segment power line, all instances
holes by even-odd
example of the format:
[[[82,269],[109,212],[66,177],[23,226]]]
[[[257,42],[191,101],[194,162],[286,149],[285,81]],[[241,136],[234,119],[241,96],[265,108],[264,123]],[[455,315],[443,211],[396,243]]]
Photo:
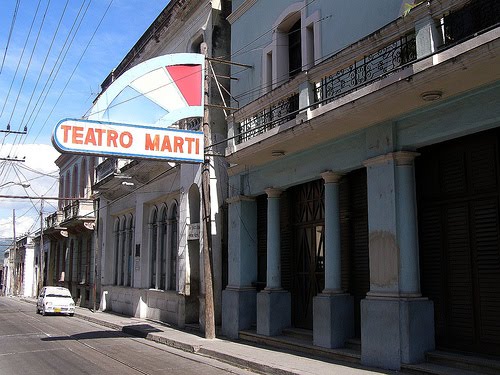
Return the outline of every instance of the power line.
[[[12,34],[15,24],[20,3],[20,0],[17,0],[16,3],[15,7],[12,21],[7,41],[6,47],[2,61],[2,64],[0,68],[0,75],[2,71],[8,51]]]
[[[63,64],[77,34],[88,10],[91,2],[89,1],[80,19],[80,15],[85,5],[86,0],[84,0],[81,5],[61,49],[49,75],[35,104],[26,123],[27,125],[32,118],[42,97],[43,99],[32,122],[29,129],[33,129],[36,120],[39,114],[58,75],[62,65]],[[32,142],[35,143],[43,128],[41,128]],[[47,90],[45,91],[49,82],[50,80],[50,84]],[[75,32],[73,34],[73,30],[77,24]],[[71,39],[68,44],[70,37]],[[52,78],[53,73],[54,77]]]
[[[64,7],[60,18],[49,47],[47,51],[46,55],[38,76],[34,87],[31,94],[29,101],[27,105],[21,121],[20,126],[21,128],[24,122],[24,121],[32,100],[37,88],[44,69],[53,46],[55,40],[57,35],[66,11],[69,0],[66,0],[65,6]]]
[[[22,52],[17,65],[16,70],[10,85],[7,95],[5,99],[4,104],[0,113],[0,117],[2,116],[9,97],[13,85],[20,65],[25,52],[28,41],[31,35],[32,30],[38,13],[40,4],[42,2],[38,2],[38,3],[35,14],[31,23],[31,25],[27,36],[24,44]]]
[[[85,54],[94,38],[110,8],[114,0],[110,0],[108,5],[97,26],[88,42],[77,63],[66,83],[61,92],[59,96],[47,117],[41,128],[39,134],[43,128],[44,128],[62,96],[64,92],[69,84],[75,72],[82,60]]]

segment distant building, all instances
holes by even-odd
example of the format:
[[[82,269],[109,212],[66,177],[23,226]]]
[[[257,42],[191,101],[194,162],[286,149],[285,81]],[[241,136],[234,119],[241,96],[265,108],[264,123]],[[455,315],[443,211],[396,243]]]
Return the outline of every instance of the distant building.
[[[58,157],[56,164],[59,168],[59,191],[58,210],[44,218],[43,243],[44,285],[55,286],[65,286],[70,290],[77,306],[93,306],[94,285],[98,289],[99,284],[94,284],[94,280],[99,280],[99,275],[96,279],[95,254],[95,238],[94,230],[95,220],[94,201],[91,195],[91,187],[94,182],[97,158],[88,156],[64,154]],[[39,232],[36,239],[37,247],[37,261],[39,262],[41,237]]]

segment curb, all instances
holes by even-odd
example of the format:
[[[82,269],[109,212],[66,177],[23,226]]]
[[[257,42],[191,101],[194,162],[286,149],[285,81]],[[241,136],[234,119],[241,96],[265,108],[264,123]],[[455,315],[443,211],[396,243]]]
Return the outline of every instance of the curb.
[[[74,317],[86,321],[109,328],[113,330],[120,331],[135,337],[142,338],[180,350],[191,353],[215,359],[240,368],[249,370],[264,374],[287,375],[295,375],[298,373],[263,364],[219,351],[206,348],[201,345],[194,345],[160,336],[153,333],[144,331],[131,325],[129,326],[117,324],[75,311]],[[24,298],[18,299],[24,303],[36,304],[35,300]]]

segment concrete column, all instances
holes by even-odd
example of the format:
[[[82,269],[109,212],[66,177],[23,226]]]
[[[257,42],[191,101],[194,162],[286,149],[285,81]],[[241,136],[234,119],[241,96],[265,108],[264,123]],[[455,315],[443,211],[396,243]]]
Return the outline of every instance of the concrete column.
[[[159,218],[158,221],[155,223],[156,227],[156,238],[152,240],[156,241],[156,274],[155,285],[155,289],[160,289],[161,269],[161,232],[160,228],[161,222]]]
[[[118,260],[117,265],[118,263],[117,285],[123,285],[124,281],[121,275],[122,275],[123,267],[123,255],[124,249],[125,235],[124,231],[121,227],[119,231],[118,246]]]
[[[171,273],[171,269],[170,265],[173,260],[172,257],[173,250],[171,246],[172,242],[172,226],[173,220],[169,218],[166,223],[166,234],[165,238],[166,256],[166,262],[165,266],[166,274],[166,289],[176,290],[176,286],[174,281],[174,285],[170,285]]]
[[[354,336],[354,304],[353,297],[343,292],[341,286],[341,246],[339,182],[342,175],[329,171],[321,174],[325,182],[325,290],[313,299],[313,344],[319,346],[329,348],[343,347],[346,340]]]
[[[267,274],[266,289],[281,289],[281,260],[280,256],[281,252],[280,245],[280,196],[282,191],[279,189],[269,188],[265,190],[268,197],[267,220]]]
[[[257,205],[254,198],[240,195],[232,197],[227,200],[228,204],[228,285],[222,293],[222,333],[229,338],[238,338],[240,330],[248,329],[256,323],[256,290],[252,283],[257,280]]]
[[[152,271],[153,262],[152,264],[153,253],[152,248],[153,250],[154,241],[156,241],[156,238],[153,238],[153,231],[154,223],[148,223],[148,244],[147,255],[148,253],[147,260],[147,288],[156,288],[156,278],[153,282],[152,278],[152,274],[153,270]],[[146,249],[141,250],[145,252]],[[156,255],[156,249],[155,251],[155,257]],[[158,259],[156,259],[156,262],[158,262]],[[156,265],[155,267],[155,272],[156,270]]]
[[[410,297],[420,297],[419,253],[418,244],[417,214],[415,184],[414,165],[414,158],[419,154],[407,152],[399,152],[395,153],[396,171],[396,185],[398,190],[397,199],[397,220],[398,240],[400,251],[400,270],[399,287],[400,295]]]
[[[279,200],[282,190],[274,188],[269,188],[265,190],[268,197],[267,234],[267,273],[266,288],[257,295],[257,333],[263,335],[272,336],[281,334],[282,330],[291,325],[291,294],[281,288],[281,268],[280,245],[280,204]]]
[[[128,275],[129,271],[128,267],[129,259],[129,247],[131,234],[130,230],[127,228],[124,230],[125,234],[124,245],[123,249],[124,253],[124,259],[123,263],[124,271],[124,276],[123,285],[128,286]]]
[[[419,20],[415,23],[416,41],[417,54],[417,58],[421,58],[429,55],[437,51],[438,47],[443,43],[441,35],[437,27],[437,24],[429,13],[427,16]]]
[[[418,234],[417,230],[413,160],[417,153],[401,151],[376,157],[366,161],[368,184],[368,214],[369,236],[370,278],[370,289],[365,300],[361,300],[361,360],[363,364],[390,369],[399,370],[402,363],[417,363],[423,361],[425,352],[434,349],[434,318],[433,303],[426,298],[420,297],[418,258]]]
[[[337,293],[341,292],[341,247],[340,222],[339,187],[339,182],[342,175],[329,171],[321,174],[325,182],[324,188],[325,200],[325,288],[324,293]]]

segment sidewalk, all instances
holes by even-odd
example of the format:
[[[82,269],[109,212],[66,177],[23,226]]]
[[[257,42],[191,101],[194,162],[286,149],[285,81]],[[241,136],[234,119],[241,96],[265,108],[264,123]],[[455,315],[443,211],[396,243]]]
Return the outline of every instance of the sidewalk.
[[[295,374],[386,374],[395,372],[367,368],[353,364],[343,364],[339,362],[335,363],[274,350],[267,349],[221,338],[210,340],[204,338],[196,334],[169,327],[168,325],[153,321],[98,311],[94,313],[88,309],[76,307],[75,317],[81,319],[135,336],[140,337],[175,348],[207,357],[214,358],[239,367],[266,374],[290,375]],[[36,303],[34,299],[21,298],[21,302]]]

